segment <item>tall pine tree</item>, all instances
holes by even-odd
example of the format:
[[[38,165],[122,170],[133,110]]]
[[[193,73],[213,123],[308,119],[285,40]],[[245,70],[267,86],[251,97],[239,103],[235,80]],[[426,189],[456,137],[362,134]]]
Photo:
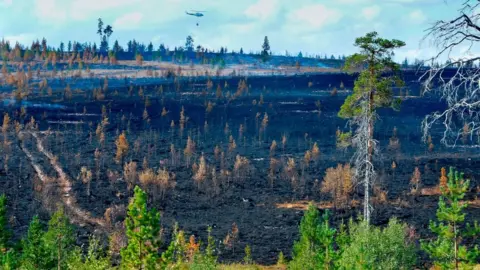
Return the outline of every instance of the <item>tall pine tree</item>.
[[[373,158],[376,142],[373,137],[374,131],[374,124],[377,117],[376,113],[376,109],[380,107],[391,107],[395,109],[399,108],[399,100],[393,98],[393,93],[392,86],[399,86],[403,85],[403,81],[398,76],[399,65],[391,59],[394,54],[393,50],[404,46],[405,42],[393,39],[389,40],[378,37],[376,32],[371,32],[362,37],[357,38],[354,45],[360,48],[361,51],[347,58],[345,65],[345,69],[356,72],[360,71],[359,75],[354,84],[353,94],[347,97],[338,114],[342,118],[352,118],[357,130],[354,139],[357,149],[354,158],[357,179],[363,179],[364,191],[364,217],[368,224],[370,217],[371,207],[369,201],[370,188],[375,176],[375,171],[373,165]]]
[[[53,214],[48,224],[48,229],[43,238],[46,251],[46,260],[48,260],[47,268],[50,269],[54,268],[61,269],[67,269],[67,261],[74,247],[75,239],[73,228],[69,221],[68,217],[66,215],[62,206],[59,206],[58,210]]]
[[[122,259],[121,266],[125,269],[157,269],[158,259],[159,259],[158,250],[160,243],[159,237],[160,227],[160,213],[154,209],[148,210],[147,207],[147,196],[145,192],[137,186],[134,188],[134,196],[130,203],[129,203],[127,215],[125,222],[126,233],[128,240],[128,245],[120,251]]]
[[[48,266],[48,261],[49,256],[47,256],[43,238],[45,234],[41,223],[38,216],[34,216],[34,217],[30,224],[28,229],[27,236],[21,241],[22,253],[20,260],[22,270],[23,269],[46,269]]]

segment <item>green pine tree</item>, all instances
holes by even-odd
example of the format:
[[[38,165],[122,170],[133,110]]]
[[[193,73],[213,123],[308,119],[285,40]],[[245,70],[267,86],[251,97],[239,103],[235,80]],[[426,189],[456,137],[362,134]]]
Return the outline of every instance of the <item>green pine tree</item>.
[[[161,255],[161,269],[166,269],[170,264],[171,266],[174,262],[174,258],[176,249],[176,245],[177,241],[174,241],[177,239],[178,229],[178,225],[179,224],[175,223],[173,232],[172,239],[166,251],[164,251]]]
[[[368,106],[368,114],[373,114],[376,108],[383,107],[391,107],[398,110],[400,99],[393,99],[393,93],[392,86],[402,86],[404,83],[397,74],[399,70],[399,65],[392,60],[393,50],[405,46],[404,42],[396,39],[390,40],[377,37],[377,32],[372,32],[355,40],[355,45],[361,49],[361,52],[348,57],[345,61],[345,70],[355,71],[361,70],[359,75],[354,84],[353,93],[345,101],[342,106],[338,115],[343,118],[351,118],[362,114],[363,103],[366,102]],[[385,72],[390,72],[391,76],[385,76]]]
[[[106,255],[104,251],[100,246],[99,240],[93,236],[89,238],[89,244],[86,256],[82,256],[82,251],[80,248],[76,248],[73,253],[68,262],[68,268],[73,270],[104,270],[111,269],[110,257]]]
[[[63,206],[59,206],[57,211],[52,216],[48,223],[48,229],[43,237],[43,241],[46,251],[45,259],[46,261],[45,266],[49,269],[55,268],[60,269],[67,269],[67,261],[73,250],[75,242],[75,238],[73,228],[69,221],[69,220],[64,211]]]
[[[289,265],[289,269],[302,269],[306,270],[315,269],[333,269],[333,265],[336,255],[333,245],[334,241],[335,229],[330,228],[329,223],[329,216],[327,211],[321,218],[317,208],[312,204],[310,204],[301,221],[300,226],[300,239],[295,242],[293,249],[293,258]]]
[[[480,228],[476,220],[473,226],[469,224],[465,224],[465,209],[469,206],[467,202],[463,200],[469,186],[470,180],[464,180],[463,173],[456,172],[451,166],[448,176],[448,180],[447,187],[441,187],[441,195],[439,199],[439,206],[437,212],[437,216],[438,222],[430,221],[430,230],[437,236],[434,240],[422,242],[422,249],[427,252],[437,268],[446,269],[471,269],[480,257],[478,246],[470,248],[465,244],[465,240],[473,236],[478,237],[480,234]]]
[[[134,190],[134,196],[129,205],[126,219],[125,220],[126,233],[128,240],[128,245],[120,251],[122,259],[121,264],[122,268],[127,269],[156,269],[158,261],[158,250],[160,243],[159,237],[160,229],[160,213],[154,209],[148,210],[147,207],[147,195],[142,189],[136,186]]]
[[[7,199],[5,195],[1,195],[0,198],[0,256],[1,256],[7,252],[10,246],[9,244],[10,238],[12,234],[9,228],[8,227],[7,206]]]
[[[8,250],[0,259],[0,269],[5,270],[11,270],[18,269],[18,255],[14,249],[8,249]]]
[[[1,195],[0,198],[0,269],[16,269],[17,261],[17,254],[13,247],[11,242],[10,242],[12,234],[11,230],[8,228],[7,205],[7,199],[5,195]]]
[[[205,252],[206,258],[211,264],[216,265],[217,259],[217,258],[214,253],[215,253],[215,240],[213,236],[211,235],[212,229],[209,225],[207,232],[208,230],[207,245]]]
[[[403,82],[397,74],[399,70],[399,65],[392,60],[394,54],[393,50],[405,46],[404,42],[395,39],[389,40],[378,37],[376,32],[371,32],[362,37],[356,39],[354,45],[362,51],[347,58],[345,64],[345,69],[351,71],[360,71],[359,75],[354,84],[353,94],[347,97],[338,114],[342,118],[354,118],[353,123],[359,127],[356,136],[357,143],[356,162],[355,167],[363,173],[364,190],[364,217],[368,224],[370,221],[370,205],[369,198],[372,176],[374,172],[373,163],[373,159],[375,144],[373,137],[374,131],[374,125],[376,118],[376,109],[382,107],[391,107],[398,110],[401,100],[393,98],[393,93],[392,86],[402,86]]]
[[[177,223],[175,223],[173,232],[172,239],[166,251],[161,255],[162,261],[162,268],[174,268],[172,269],[180,268],[185,265],[186,259],[186,242],[185,238],[184,231],[180,230]]]
[[[189,265],[189,269],[192,270],[213,270],[217,269],[217,258],[214,253],[215,253],[215,241],[212,235],[211,234],[212,228],[208,226],[208,232],[207,245],[204,252],[200,252],[194,255],[193,262]]]
[[[21,241],[22,253],[20,260],[21,268],[34,270],[35,269],[43,269],[47,268],[48,262],[48,258],[45,247],[43,239],[45,232],[39,219],[38,216],[34,216],[32,221],[31,221],[28,229],[27,236]]]
[[[371,32],[362,37],[356,39],[354,45],[360,48],[362,51],[346,58],[344,70],[353,71],[361,70],[358,77],[354,83],[353,94],[347,97],[338,114],[341,118],[351,118],[362,114],[363,104],[365,101],[368,106],[368,114],[373,114],[376,108],[383,107],[391,107],[397,110],[400,100],[393,98],[393,93],[392,86],[402,86],[404,83],[397,74],[399,70],[399,65],[392,60],[393,50],[405,46],[405,42],[393,39],[389,40],[377,37],[377,32]],[[390,76],[385,76],[385,72],[390,72]]]
[[[263,62],[265,62],[269,60],[271,52],[270,51],[270,46],[269,41],[267,36],[265,36],[264,41],[262,46],[261,57]]]

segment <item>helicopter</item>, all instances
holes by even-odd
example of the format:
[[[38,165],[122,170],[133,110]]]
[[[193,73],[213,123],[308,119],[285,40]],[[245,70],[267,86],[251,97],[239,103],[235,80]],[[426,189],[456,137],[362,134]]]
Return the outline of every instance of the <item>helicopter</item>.
[[[193,11],[192,9],[191,13],[186,11],[184,12],[188,15],[190,15],[198,17],[203,17],[204,15],[203,13],[207,11]]]
[[[205,16],[204,15],[203,13],[207,11],[194,11],[192,10],[191,12],[185,11],[186,14],[189,15],[197,17],[197,18]],[[196,23],[197,27],[199,25],[198,22]]]

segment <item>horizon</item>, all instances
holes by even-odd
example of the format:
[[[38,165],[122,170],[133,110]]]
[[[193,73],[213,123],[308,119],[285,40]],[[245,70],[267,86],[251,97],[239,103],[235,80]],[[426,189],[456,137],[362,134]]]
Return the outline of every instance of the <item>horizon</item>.
[[[58,48],[60,42],[77,41],[81,43],[96,43],[99,47],[100,39],[96,33],[98,18],[102,18],[104,25],[113,25],[113,33],[109,40],[110,49],[116,39],[124,49],[129,40],[135,40],[146,45],[151,42],[156,50],[161,43],[171,49],[185,45],[185,40],[188,35],[193,36],[195,48],[198,44],[205,48],[216,51],[223,47],[237,52],[242,48],[245,53],[260,51],[264,36],[268,36],[273,54],[283,56],[287,52],[294,56],[301,52],[305,56],[310,55],[330,56],[349,55],[358,51],[353,45],[355,38],[372,31],[377,31],[381,37],[403,40],[407,45],[396,52],[395,61],[400,62],[407,58],[411,63],[415,59],[424,60],[433,56],[436,50],[428,40],[420,44],[429,26],[436,20],[454,17],[459,5],[451,1],[429,0],[387,0],[382,2],[373,0],[340,0],[335,3],[324,1],[300,0],[295,3],[279,0],[251,0],[240,3],[233,3],[225,1],[191,0],[166,0],[156,3],[152,0],[106,0],[102,2],[73,0],[64,1],[52,0],[28,0],[24,1],[2,0],[0,4],[0,16],[11,23],[0,25],[1,36],[13,45],[17,42],[28,47],[35,40],[45,38],[50,46]],[[190,10],[205,10],[205,16],[198,18],[184,14]],[[452,54],[453,58],[463,55],[468,48],[461,48]],[[25,9],[31,15],[31,19],[25,19]],[[427,7],[436,3],[440,3],[434,10]],[[150,7],[164,7],[158,10]]]

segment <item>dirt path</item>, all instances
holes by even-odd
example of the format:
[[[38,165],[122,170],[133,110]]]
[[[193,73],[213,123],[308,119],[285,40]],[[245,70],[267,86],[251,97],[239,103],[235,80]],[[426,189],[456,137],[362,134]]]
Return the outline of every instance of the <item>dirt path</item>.
[[[48,158],[52,167],[57,173],[58,177],[56,179],[59,188],[61,188],[62,194],[61,199],[67,210],[74,216],[71,216],[72,221],[81,225],[85,223],[88,223],[92,225],[98,225],[104,228],[106,227],[106,223],[104,219],[92,217],[90,213],[80,208],[76,202],[75,196],[72,192],[72,184],[67,174],[63,170],[58,162],[56,157],[45,149],[42,142],[42,138],[35,132],[23,132],[24,135],[28,134],[36,139],[37,150]],[[44,183],[48,182],[48,177],[42,169],[34,155],[23,145],[20,147],[29,159],[32,166],[35,170],[40,180]]]
[[[26,155],[29,158],[31,166],[32,166],[37,174],[37,175],[42,182],[45,183],[49,181],[48,177],[43,171],[38,162],[34,157],[30,151],[22,144],[20,144],[20,147],[22,150]]]

